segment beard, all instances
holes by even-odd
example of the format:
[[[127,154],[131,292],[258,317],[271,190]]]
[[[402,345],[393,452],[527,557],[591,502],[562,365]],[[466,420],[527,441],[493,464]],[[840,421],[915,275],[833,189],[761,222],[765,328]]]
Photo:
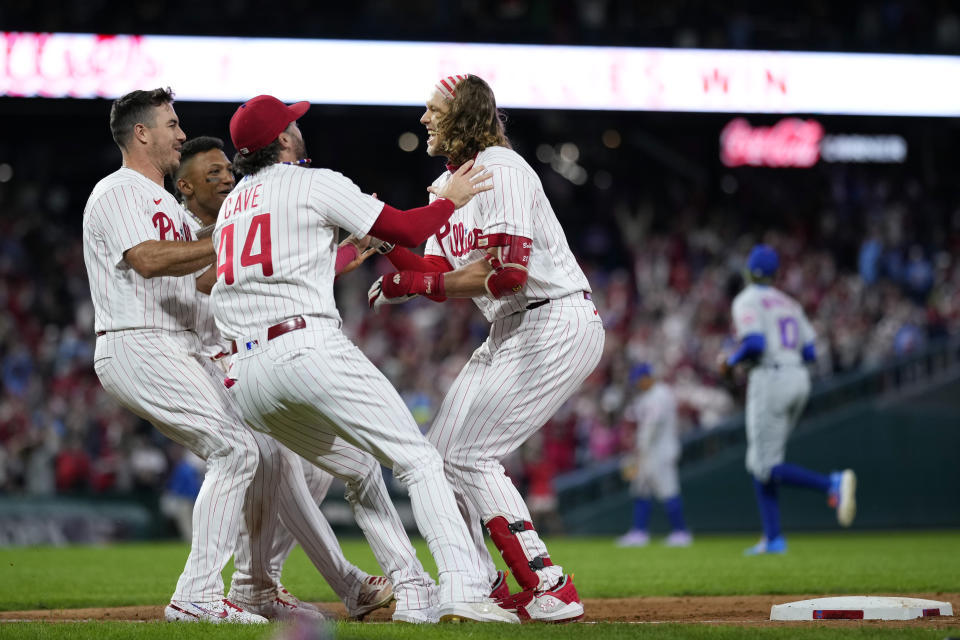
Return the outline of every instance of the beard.
[[[292,150],[299,161],[301,159],[306,159],[308,156],[304,141],[301,139],[297,140]]]

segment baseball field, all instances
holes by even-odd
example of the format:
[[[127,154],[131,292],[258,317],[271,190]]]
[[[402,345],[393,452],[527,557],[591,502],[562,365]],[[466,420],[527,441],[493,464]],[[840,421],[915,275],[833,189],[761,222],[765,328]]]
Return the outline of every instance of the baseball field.
[[[755,540],[751,535],[698,536],[692,548],[667,548],[655,542],[646,548],[618,549],[610,538],[559,538],[548,541],[553,556],[576,574],[576,584],[586,606],[585,622],[561,626],[534,624],[512,627],[474,624],[421,627],[389,623],[390,608],[374,613],[364,623],[342,622],[318,629],[170,624],[162,621],[162,612],[187,554],[187,547],[178,543],[130,544],[100,547],[0,549],[0,638],[164,638],[287,638],[456,639],[517,638],[610,638],[655,636],[659,638],[943,638],[960,635],[959,617],[928,618],[905,622],[878,622],[842,620],[783,623],[768,621],[771,604],[830,595],[903,595],[947,601],[960,611],[960,531],[848,532],[791,535],[789,554],[745,558],[741,551]],[[303,599],[316,602],[333,615],[344,614],[331,591],[298,548],[285,566],[283,584]],[[378,570],[368,547],[359,539],[346,539],[343,544],[346,555],[366,571]],[[422,541],[417,542],[419,555],[429,570],[435,569]]]

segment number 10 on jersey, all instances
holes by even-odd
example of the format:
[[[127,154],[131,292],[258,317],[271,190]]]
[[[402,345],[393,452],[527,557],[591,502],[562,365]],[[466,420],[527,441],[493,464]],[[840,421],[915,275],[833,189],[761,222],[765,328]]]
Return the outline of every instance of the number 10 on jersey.
[[[270,213],[264,213],[253,216],[246,231],[244,243],[240,256],[240,267],[261,266],[263,276],[268,277],[273,275]],[[223,276],[225,285],[231,285],[235,282],[234,263],[234,237],[237,223],[232,223],[222,228],[217,254],[217,279]]]

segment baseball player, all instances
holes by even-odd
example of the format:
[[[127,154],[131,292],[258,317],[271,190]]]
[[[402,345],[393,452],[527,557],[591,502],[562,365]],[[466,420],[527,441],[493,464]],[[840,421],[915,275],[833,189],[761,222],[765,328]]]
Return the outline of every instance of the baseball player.
[[[153,423],[162,433],[207,461],[206,472],[194,509],[191,551],[165,615],[168,619],[203,620],[214,622],[264,623],[266,618],[244,610],[224,597],[221,573],[233,552],[244,517],[248,531],[259,530],[262,494],[247,491],[258,470],[259,450],[251,432],[222,411],[214,400],[224,395],[209,372],[210,361],[200,356],[201,344],[194,330],[197,288],[210,290],[211,276],[195,279],[192,274],[211,265],[215,257],[210,239],[194,241],[182,208],[163,186],[164,177],[176,170],[185,136],[173,107],[173,93],[168,89],[130,92],[113,103],[109,120],[113,137],[122,152],[123,166],[96,184],[85,207],[83,222],[84,257],[95,311],[95,370],[106,391],[135,414]]]
[[[628,408],[628,416],[636,425],[633,454],[626,456],[630,462],[625,473],[631,480],[631,492],[634,497],[632,528],[617,541],[620,547],[646,546],[649,542],[648,526],[653,496],[663,503],[672,530],[664,542],[665,546],[684,547],[691,545],[693,539],[685,524],[677,467],[681,449],[677,429],[677,403],[673,392],[667,384],[654,378],[651,364],[644,362],[636,365],[630,370],[629,383],[640,391]]]
[[[455,486],[479,556],[496,598],[523,619],[565,622],[583,617],[584,609],[570,576],[553,562],[532,523],[529,510],[499,461],[535,433],[596,367],[604,347],[604,330],[592,301],[590,285],[576,261],[535,171],[511,148],[491,89],[480,77],[459,74],[440,81],[429,98],[421,122],[427,128],[427,154],[447,157],[447,170],[434,183],[433,193],[446,187],[471,160],[482,164],[494,175],[493,190],[481,194],[459,210],[427,241],[424,257],[398,247],[386,254],[398,271],[381,277],[369,290],[370,303],[374,309],[421,294],[442,302],[446,297],[471,297],[491,324],[490,336],[474,353],[449,390],[427,436],[444,458],[446,473]],[[485,547],[481,525],[485,527],[523,591],[512,596]]]
[[[831,507],[835,508],[839,524],[846,528],[852,524],[856,510],[855,498],[856,476],[850,469],[825,475],[784,461],[787,440],[802,412],[810,391],[810,375],[804,364],[815,360],[815,333],[800,304],[771,285],[779,264],[778,254],[769,245],[759,244],[753,248],[748,258],[745,278],[748,285],[734,298],[732,316],[739,345],[736,351],[720,361],[721,375],[728,376],[739,363],[750,363],[746,402],[747,470],[753,477],[764,533],[761,541],[744,552],[748,555],[784,553],[787,547],[780,525],[778,495],[780,485],[791,485],[824,492]]]
[[[188,216],[186,222],[196,236],[209,235],[212,231],[219,208],[235,184],[231,163],[223,152],[223,142],[217,138],[205,136],[186,141],[181,148],[180,164],[174,176],[174,182]],[[392,587],[384,576],[370,576],[346,560],[336,538],[322,514],[317,512],[318,518],[294,523],[300,525],[299,537],[308,555],[347,607],[348,616],[359,619],[375,609],[389,604],[393,596]],[[226,373],[228,343],[224,341],[216,327],[208,295],[198,293],[196,327],[202,343],[201,354],[221,366],[222,375]],[[278,601],[292,604],[295,608],[316,609],[313,605],[301,601],[284,588],[280,581],[282,567],[296,541],[288,526],[277,526],[269,565],[271,577],[276,584]],[[323,501],[333,477],[297,456],[294,462],[302,468],[313,502],[318,505]],[[239,545],[249,544],[242,535]]]
[[[250,426],[272,436],[348,485],[348,498],[380,564],[393,583],[398,605],[393,619],[421,622],[467,619],[481,621],[519,622],[516,616],[489,600],[484,576],[477,571],[479,561],[443,473],[442,460],[421,433],[397,392],[340,330],[341,321],[333,297],[337,232],[341,226],[360,239],[369,233],[389,242],[416,246],[477,193],[489,189],[481,167],[465,166],[430,206],[403,212],[361,192],[348,178],[327,169],[308,169],[304,140],[296,122],[310,107],[306,102],[288,106],[271,96],[261,95],[239,106],[230,123],[231,137],[238,152],[233,165],[243,177],[221,206],[213,236],[217,252],[217,278],[212,297],[217,326],[231,344],[231,394]],[[421,568],[416,574],[404,573],[398,560],[416,557],[384,486],[378,460],[393,467],[395,477],[407,487],[416,521],[439,568],[439,588]]]

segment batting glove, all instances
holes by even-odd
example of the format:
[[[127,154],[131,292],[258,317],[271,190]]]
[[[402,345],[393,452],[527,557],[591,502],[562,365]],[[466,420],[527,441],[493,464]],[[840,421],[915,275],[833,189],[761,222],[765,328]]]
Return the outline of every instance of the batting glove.
[[[395,248],[394,244],[381,240],[377,238],[371,237],[370,243],[370,247],[376,250],[379,254],[384,255],[388,254]]]
[[[383,276],[376,281],[368,292],[368,299],[370,307],[376,311],[384,304],[395,304],[404,302],[418,295],[423,295],[435,301],[441,302],[445,300],[442,274],[435,272],[400,271]]]

